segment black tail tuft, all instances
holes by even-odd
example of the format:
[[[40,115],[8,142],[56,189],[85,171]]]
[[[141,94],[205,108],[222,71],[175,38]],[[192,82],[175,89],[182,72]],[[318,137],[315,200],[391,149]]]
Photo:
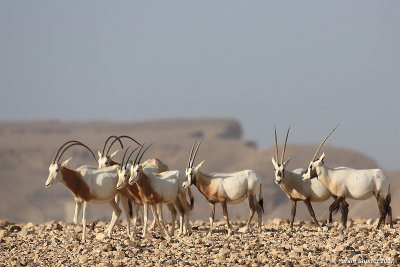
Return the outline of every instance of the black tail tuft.
[[[264,199],[260,199],[258,202],[260,206],[262,209],[262,210],[264,214],[263,200]]]
[[[190,198],[190,210],[192,210],[194,206],[194,198]]]
[[[384,213],[383,218],[385,223],[386,216],[387,216],[389,211],[391,208],[390,209],[391,197],[391,192],[389,191],[386,197],[384,205]],[[390,186],[389,189],[390,190]]]
[[[334,214],[336,214],[339,210],[340,206],[340,202],[336,203],[332,208],[333,215]]]

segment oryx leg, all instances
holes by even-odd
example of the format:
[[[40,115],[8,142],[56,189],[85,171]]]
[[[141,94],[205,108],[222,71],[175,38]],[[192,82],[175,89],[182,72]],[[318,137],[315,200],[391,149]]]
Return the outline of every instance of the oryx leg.
[[[183,233],[189,235],[192,233],[191,227],[190,224],[190,212],[192,205],[191,203],[190,205],[186,198],[186,191],[183,191],[179,193],[178,197],[179,203],[180,203],[182,208],[181,213],[182,214],[181,219],[184,221],[182,222],[183,228]],[[193,198],[191,198],[191,201],[193,201]]]
[[[349,205],[345,200],[344,198],[339,204],[340,208],[342,212],[342,224],[345,229],[347,226],[347,221],[349,209],[348,208]]]
[[[331,214],[338,206],[342,205],[344,205],[340,203],[344,200],[346,199],[343,197],[337,197],[333,203],[329,206],[329,210]],[[342,211],[343,209],[342,218],[342,224],[343,222],[345,217],[346,217],[346,221],[347,219],[347,215],[345,216],[345,211],[343,206]],[[346,227],[345,225],[342,226]],[[344,202],[344,203],[348,204],[345,202]]]
[[[126,196],[122,196],[122,194],[120,198],[121,198],[122,206],[124,210],[127,223],[127,233],[128,237],[130,237],[134,234],[131,235],[130,231],[130,227],[131,209],[132,209],[131,202],[129,202],[129,200]]]
[[[314,211],[310,202],[310,199],[307,199],[303,201],[307,208],[311,216],[313,221],[316,226],[320,226],[320,224],[319,224],[317,219],[316,219]]]
[[[262,207],[257,201],[255,198],[255,204],[256,210],[258,217],[258,229],[259,233],[261,231],[262,223],[263,208]]]
[[[333,223],[333,217],[332,219],[333,211],[334,210],[329,210],[329,218],[328,222],[331,223]],[[334,200],[335,202],[337,199],[337,197],[332,195],[332,197]],[[343,215],[343,209],[342,211],[342,217]]]
[[[169,240],[171,239],[171,237],[167,229],[166,228],[164,221],[162,217],[163,216],[159,216],[158,213],[162,213],[161,206],[161,204],[156,204],[158,205],[151,205],[151,206],[153,213],[155,220],[156,218],[156,222],[160,227],[162,233],[163,230],[166,236],[166,239]],[[161,220],[158,219],[161,218]]]
[[[171,214],[171,235],[173,238],[175,230],[176,218],[177,213],[175,208],[174,205],[175,204],[170,203],[168,204],[167,205],[167,206]]]
[[[140,205],[136,203],[134,205],[135,210],[135,214],[133,220],[133,235],[136,231],[136,227],[138,219],[138,215],[140,211]],[[143,223],[142,224],[143,226]]]
[[[78,199],[75,199],[76,204],[75,207],[75,211],[73,221],[74,224],[77,224],[78,222],[78,218],[81,210],[82,204],[82,200]]]
[[[109,227],[108,232],[108,236],[111,236],[112,229],[113,229],[122,212],[118,205],[115,201],[116,200],[111,200],[109,203],[113,210],[113,214]]]
[[[296,214],[297,202],[296,200],[290,199],[291,201],[291,217],[290,228],[293,228],[294,219]]]
[[[143,208],[143,223],[142,238],[144,238],[146,234],[147,223],[148,213],[148,203],[144,203]]]
[[[232,235],[233,229],[229,221],[229,219],[228,214],[226,201],[222,201],[224,202],[221,202],[221,204],[223,211],[224,218],[225,218],[228,230],[228,236]],[[253,210],[253,214],[254,216],[254,212]]]
[[[87,210],[87,206],[88,202],[86,201],[84,201],[83,204],[83,209],[82,226],[83,227],[82,234],[82,241],[85,242],[86,236],[86,226]]]
[[[377,203],[378,203],[379,213],[380,213],[380,217],[377,227],[377,229],[379,229],[382,222],[384,222],[385,216],[385,209],[384,211],[385,202],[384,198],[380,195],[379,195]]]
[[[213,223],[215,215],[215,203],[209,203],[210,207],[210,219],[209,217],[210,222],[210,226],[209,230],[208,237],[211,237],[213,227]]]
[[[248,220],[245,226],[238,231],[241,232],[247,232],[250,228],[251,221],[253,217],[255,212],[256,202],[256,197],[254,195],[250,194],[249,193],[248,199],[250,212]]]
[[[149,228],[149,230],[153,230],[156,224],[156,221],[153,217],[153,221]],[[162,216],[162,205],[161,207],[161,213],[160,213],[157,215]],[[160,221],[160,216],[159,218]]]
[[[388,219],[390,224],[390,228],[393,228],[392,214],[392,210],[389,204],[387,212],[388,216]]]

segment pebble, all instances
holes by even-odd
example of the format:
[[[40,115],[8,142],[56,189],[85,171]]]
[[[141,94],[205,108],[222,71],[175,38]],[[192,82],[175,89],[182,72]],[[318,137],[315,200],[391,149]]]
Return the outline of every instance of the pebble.
[[[126,228],[122,226],[116,227],[110,238],[106,238],[105,232],[109,223],[97,221],[94,229],[88,227],[87,232],[86,242],[80,241],[82,227],[55,221],[37,225],[30,223],[18,225],[1,221],[4,225],[0,230],[0,266],[31,265],[72,266],[80,265],[91,266],[166,266],[174,265],[181,266],[235,266],[239,265],[250,266],[281,265],[289,266],[304,265],[332,265],[339,264],[340,259],[352,260],[388,258],[399,264],[400,237],[398,223],[393,230],[386,227],[376,231],[374,224],[368,224],[368,220],[358,219],[352,219],[352,226],[345,230],[337,226],[333,226],[327,230],[322,227],[322,232],[311,223],[296,221],[294,230],[288,229],[286,220],[277,218],[263,222],[264,226],[260,233],[256,232],[239,234],[236,230],[244,225],[244,221],[231,221],[235,231],[231,237],[226,237],[226,227],[224,223],[215,226],[211,239],[206,239],[207,231],[207,223],[200,221],[191,222],[194,230],[192,235],[188,237],[173,237],[172,241],[168,242],[161,237],[158,231],[149,231],[147,238],[142,238],[136,235],[132,238],[126,237]],[[142,230],[140,225],[136,230],[137,235]]]

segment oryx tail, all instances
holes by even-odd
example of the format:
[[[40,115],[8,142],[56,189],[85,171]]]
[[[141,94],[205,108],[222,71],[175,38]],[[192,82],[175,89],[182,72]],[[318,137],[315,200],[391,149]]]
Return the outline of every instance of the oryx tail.
[[[263,200],[263,196],[262,185],[260,182],[259,191],[259,200],[258,202],[259,204],[262,209],[262,210],[264,214]]]

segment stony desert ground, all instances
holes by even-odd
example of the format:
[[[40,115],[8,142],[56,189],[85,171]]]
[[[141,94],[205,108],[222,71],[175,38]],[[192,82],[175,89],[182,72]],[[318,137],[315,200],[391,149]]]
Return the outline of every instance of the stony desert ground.
[[[400,265],[400,252],[399,217],[395,219],[394,230],[386,226],[377,231],[376,221],[369,219],[350,219],[348,229],[343,229],[336,221],[331,225],[322,224],[318,229],[308,221],[296,221],[293,231],[288,226],[288,220],[278,219],[264,221],[260,232],[255,229],[249,233],[236,232],[228,238],[224,221],[217,221],[214,233],[210,239],[206,237],[209,224],[202,221],[192,221],[193,232],[191,236],[179,237],[175,236],[172,240],[167,241],[159,235],[158,231],[149,231],[145,238],[141,238],[137,235],[131,238],[127,237],[124,223],[116,227],[110,239],[104,234],[109,222],[93,221],[88,224],[89,228],[86,243],[80,242],[82,227],[67,223],[53,221],[37,225],[32,223],[22,224],[15,224],[0,220],[0,266],[236,266],[240,265],[251,266],[300,266],[365,265]],[[232,221],[235,230],[244,225],[244,221]],[[142,229],[138,226],[137,233]]]

